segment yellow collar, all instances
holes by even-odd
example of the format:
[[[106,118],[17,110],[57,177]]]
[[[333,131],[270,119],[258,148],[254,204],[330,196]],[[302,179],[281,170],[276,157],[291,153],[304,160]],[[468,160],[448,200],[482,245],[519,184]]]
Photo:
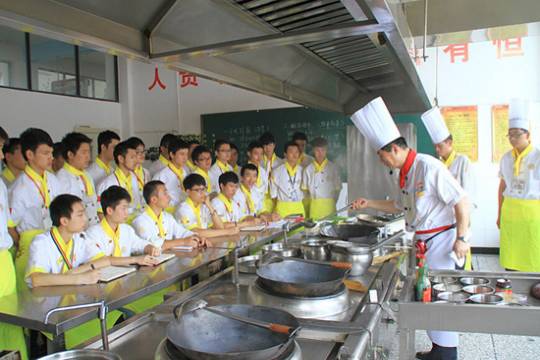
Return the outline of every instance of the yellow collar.
[[[194,171],[196,167],[196,165],[191,161],[193,160],[189,160],[189,158],[186,163],[186,164],[190,170]]]
[[[326,159],[322,162],[323,163],[319,165],[317,161],[315,159],[313,162],[315,169],[315,171],[316,173],[323,172],[326,167],[328,163],[328,159]]]
[[[233,214],[232,201],[227,198],[223,193],[219,193],[218,197],[224,204],[227,212],[231,215]]]
[[[182,167],[179,168],[174,165],[173,162],[169,162],[168,166],[171,171],[177,176],[179,181],[182,187],[182,182],[184,178],[184,171]]]
[[[160,154],[159,159],[160,162],[165,166],[167,166],[169,164],[169,160],[164,156]]]
[[[114,257],[122,257],[122,254],[120,246],[120,226],[119,224],[115,232],[113,230],[106,219],[107,218],[103,218],[101,222],[102,229],[103,229],[105,233],[109,238],[113,240],[114,245],[114,249],[112,255]]]
[[[165,240],[166,234],[163,223],[163,211],[161,211],[157,217],[155,213],[150,206],[146,206],[145,213],[154,221],[156,226],[158,227],[159,237],[164,240]]]
[[[95,162],[98,166],[99,167],[104,170],[107,175],[110,175],[111,171],[112,171],[110,166],[109,165],[104,163],[98,156],[95,161]]]
[[[85,187],[85,192],[87,196],[92,196],[96,193],[95,192],[93,184],[90,179],[85,172],[78,169],[72,166],[67,162],[66,163],[65,161],[63,166],[65,170],[75,176],[77,176],[82,180]]]
[[[201,212],[201,205],[195,205],[191,199],[191,198],[188,197],[186,201],[186,202],[196,216],[197,222],[197,228],[202,229]]]
[[[514,176],[519,176],[520,171],[521,161],[532,151],[533,147],[531,143],[529,143],[529,144],[519,155],[517,149],[513,148],[512,151],[512,155],[515,161],[514,164]]]
[[[305,153],[302,153],[299,158],[297,163],[298,165],[302,164],[303,160],[304,162],[305,157]]]
[[[219,160],[216,160],[216,164],[220,169],[223,173],[226,172],[231,171],[231,166],[228,164],[224,163]]]
[[[212,189],[211,191],[212,186],[211,181],[209,175],[206,171],[201,168],[197,166],[194,172],[200,175],[205,179],[207,188],[207,193],[211,193]]]
[[[455,150],[452,150],[452,151],[449,156],[446,160],[442,159],[444,164],[447,168],[450,168],[455,159],[457,154]]]
[[[298,169],[298,164],[295,165],[294,168],[291,167],[288,162],[285,162],[285,166],[288,174],[289,174],[290,177],[295,177]]]
[[[146,182],[144,170],[141,164],[135,168],[134,172],[138,185],[140,191],[142,192],[143,189]]]
[[[10,183],[12,183],[15,179],[16,178],[12,171],[9,167],[6,166],[3,171],[3,175],[6,180]]]
[[[51,203],[50,195],[48,189],[47,174],[46,170],[42,177],[34,171],[29,165],[26,165],[24,172],[33,182],[37,188],[40,194],[44,204],[47,209]]]
[[[258,173],[256,183],[257,188],[262,186],[262,180],[261,169],[260,165],[252,162],[249,162],[249,163],[254,165],[257,166]]]
[[[128,176],[125,176],[125,175],[120,168],[121,167],[117,167],[114,173],[119,185],[120,186],[127,190],[131,197],[131,202],[133,202],[133,195],[132,182],[131,171]]]
[[[61,254],[64,263],[62,269],[62,273],[65,273],[73,268],[73,240],[71,239],[67,242],[65,242],[60,233],[57,227],[51,227],[51,236]]]
[[[251,190],[243,184],[240,184],[240,188],[242,192],[245,196],[246,197],[246,201],[250,214],[254,214],[255,212],[255,205],[252,197]]]

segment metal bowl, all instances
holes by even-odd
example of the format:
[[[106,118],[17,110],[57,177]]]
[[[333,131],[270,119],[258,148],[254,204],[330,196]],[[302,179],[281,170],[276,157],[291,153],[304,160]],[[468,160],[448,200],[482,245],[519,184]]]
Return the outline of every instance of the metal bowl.
[[[298,256],[300,252],[298,248],[290,246],[286,246],[282,243],[271,243],[273,244],[268,244],[263,246],[262,249],[262,253],[263,255],[268,254],[274,254],[283,257],[294,257]]]
[[[464,285],[488,285],[490,282],[490,280],[486,278],[476,277],[464,277],[459,279],[459,281]]]
[[[330,246],[331,258],[332,261],[344,262],[348,262],[352,264],[350,275],[355,276],[363,275],[372,264],[374,254],[369,247],[360,245],[346,241],[336,240],[331,240],[327,242]]]
[[[303,255],[304,259],[309,260],[326,261],[330,260],[330,245],[325,240],[315,239],[309,239],[301,242],[301,251]]]
[[[484,285],[469,285],[462,288],[464,289],[462,290],[469,294],[493,294],[495,291],[493,287]]]
[[[467,294],[462,292],[442,292],[437,295],[437,299],[440,300],[451,303],[464,303],[468,301],[470,297],[471,296]]]
[[[454,284],[448,284],[441,283],[433,285],[433,289],[434,291],[439,293],[446,292],[453,292],[451,293],[459,292],[463,289],[461,285],[456,283]]]
[[[255,274],[257,266],[261,258],[261,255],[249,255],[251,256],[246,256],[238,258],[238,269],[240,273],[242,273]]]
[[[81,349],[79,350],[72,350],[60,352],[48,355],[38,359],[43,360],[69,360],[73,359],[82,360],[121,360],[122,358],[118,355],[114,353],[106,351],[86,349]]]
[[[441,283],[448,284],[454,284],[458,282],[458,279],[454,277],[450,277],[446,276],[447,277],[439,276],[433,276],[431,279],[432,283],[437,284]]]
[[[495,294],[480,293],[478,294],[472,295],[469,299],[471,302],[479,304],[489,304],[493,305],[502,304],[504,303],[504,299],[502,296]]]

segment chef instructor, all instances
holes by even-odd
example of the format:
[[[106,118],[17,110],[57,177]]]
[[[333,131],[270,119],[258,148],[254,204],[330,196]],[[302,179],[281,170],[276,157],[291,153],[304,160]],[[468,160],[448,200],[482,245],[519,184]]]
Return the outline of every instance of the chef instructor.
[[[364,107],[353,114],[352,121],[376,151],[382,163],[392,169],[399,169],[399,196],[394,200],[375,200],[360,198],[354,201],[353,209],[369,208],[390,213],[405,212],[407,230],[414,233],[415,241],[423,241],[427,244],[426,261],[429,269],[455,270],[456,264],[451,255],[454,251],[458,258],[464,258],[470,249],[467,239],[467,233],[469,225],[469,202],[465,192],[443,163],[432,156],[417,153],[407,145],[406,141],[401,135],[381,97],[373,100]],[[433,345],[431,351],[416,354],[417,359],[430,360],[457,360],[458,332],[427,331]]]

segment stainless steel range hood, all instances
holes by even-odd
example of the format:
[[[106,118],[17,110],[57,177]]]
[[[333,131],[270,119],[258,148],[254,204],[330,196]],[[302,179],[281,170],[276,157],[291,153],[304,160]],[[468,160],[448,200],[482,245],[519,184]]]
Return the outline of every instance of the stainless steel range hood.
[[[382,0],[113,0],[0,0],[0,23],[21,29],[29,29],[33,32],[144,60],[166,64],[169,68],[188,71],[201,76],[312,107],[350,114],[376,96],[383,96],[392,112],[421,112],[430,105],[409,54],[407,44],[412,46],[413,42],[399,4],[391,5]]]

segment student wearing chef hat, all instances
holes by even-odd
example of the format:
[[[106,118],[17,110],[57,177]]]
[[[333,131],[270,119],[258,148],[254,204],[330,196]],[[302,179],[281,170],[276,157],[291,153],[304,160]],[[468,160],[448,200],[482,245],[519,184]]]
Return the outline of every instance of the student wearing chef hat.
[[[425,242],[427,246],[426,261],[429,269],[455,269],[456,264],[452,256],[453,252],[459,258],[464,258],[470,248],[465,236],[468,230],[469,204],[466,193],[446,168],[443,163],[431,156],[417,153],[407,145],[406,141],[401,135],[381,97],[373,100],[364,107],[353,114],[352,120],[355,125],[366,138],[377,153],[382,163],[392,169],[399,169],[399,194],[395,200],[375,200],[360,198],[353,203],[353,208],[357,209],[368,208],[391,213],[405,212],[407,230],[415,233],[415,240]],[[433,343],[432,351],[415,354],[418,359],[428,359],[457,360],[458,334],[453,332],[427,331]]]
[[[540,151],[531,144],[529,129],[529,107],[527,102],[522,100],[513,100],[509,107],[509,124],[508,137],[513,149],[503,155],[500,163],[499,210],[497,224],[500,229],[500,264],[507,269],[530,272],[540,272]]]

